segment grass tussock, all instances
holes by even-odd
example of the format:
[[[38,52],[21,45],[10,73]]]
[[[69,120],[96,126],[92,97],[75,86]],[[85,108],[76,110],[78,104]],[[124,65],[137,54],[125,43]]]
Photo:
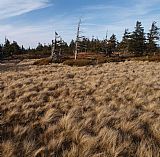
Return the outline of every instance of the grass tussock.
[[[155,62],[149,62],[129,61],[131,62],[112,63],[108,63],[100,65],[81,67],[73,67],[62,65],[55,66],[54,64],[48,65],[36,66],[32,65],[18,69],[18,71],[2,71],[0,77],[0,100],[1,122],[2,129],[1,133],[2,137],[2,141],[1,148],[3,157],[56,157],[160,157],[160,68],[160,64]]]

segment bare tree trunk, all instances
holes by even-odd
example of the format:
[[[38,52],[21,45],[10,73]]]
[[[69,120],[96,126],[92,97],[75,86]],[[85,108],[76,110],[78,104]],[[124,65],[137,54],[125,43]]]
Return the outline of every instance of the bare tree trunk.
[[[78,49],[79,36],[80,32],[81,18],[78,24],[77,34],[76,41],[75,54],[75,61],[77,59]]]
[[[58,34],[59,33],[55,32],[55,38],[54,43],[52,39],[52,44],[51,57],[52,61],[56,63],[60,62],[61,50],[60,45],[61,47],[62,41],[62,40]]]

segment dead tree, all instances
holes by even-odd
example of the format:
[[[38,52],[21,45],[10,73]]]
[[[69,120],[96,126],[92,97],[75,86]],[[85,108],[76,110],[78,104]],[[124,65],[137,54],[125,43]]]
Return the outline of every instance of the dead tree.
[[[63,41],[61,37],[59,36],[57,32],[55,32],[55,38],[56,39],[52,40],[52,44],[51,55],[52,62],[57,63],[59,63],[61,60],[61,56],[62,56],[61,52],[62,52],[61,46],[63,45]]]
[[[105,46],[105,52],[107,56],[108,54],[108,29],[106,33]]]
[[[77,34],[76,39],[76,43],[75,47],[76,45],[75,50],[75,61],[77,58],[77,56],[79,48],[79,43],[80,35],[80,31],[81,19],[80,20],[78,24]]]
[[[80,28],[82,21],[81,23],[81,18],[78,24],[77,33],[76,39],[75,50],[75,61],[77,59],[78,51],[80,51],[82,49],[86,50],[84,51],[87,52],[87,45],[83,44],[83,41],[86,39],[85,36],[80,35],[81,31],[80,32]]]

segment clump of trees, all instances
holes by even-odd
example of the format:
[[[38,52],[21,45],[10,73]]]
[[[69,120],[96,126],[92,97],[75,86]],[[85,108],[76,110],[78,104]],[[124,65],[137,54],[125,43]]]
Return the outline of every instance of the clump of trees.
[[[160,28],[157,27],[156,22],[153,22],[150,31],[149,29],[149,33],[147,35],[148,42],[147,43],[147,50],[150,52],[154,52],[158,50],[158,47],[157,42],[159,41],[160,37],[160,31],[159,33]]]
[[[149,32],[147,33],[144,32],[144,27],[143,27],[141,22],[137,20],[135,28],[133,32],[129,32],[128,28],[127,30],[126,28],[122,39],[122,41],[118,42],[115,34],[112,34],[110,38],[108,39],[101,40],[93,38],[92,39],[84,38],[82,40],[82,45],[85,45],[85,47],[81,47],[80,50],[82,52],[86,51],[86,47],[88,52],[92,52],[103,53],[108,54],[106,55],[111,56],[113,52],[122,52],[134,54],[139,56],[153,54],[157,52],[160,52],[160,49],[158,45],[158,41],[160,40],[160,27],[159,29],[156,22],[152,22]],[[0,59],[7,57],[11,57],[15,55],[19,55],[28,54],[33,55],[38,57],[49,56],[50,56],[51,52],[52,46],[51,44],[47,44],[49,45],[38,43],[38,44],[36,48],[31,48],[25,49],[22,44],[20,47],[16,41],[11,42],[7,39],[5,39],[5,43],[0,45]],[[75,49],[75,42],[73,39],[68,45],[65,41],[63,45],[62,44],[60,48],[62,51],[63,55],[66,55],[73,54]]]
[[[123,36],[122,40],[118,46],[117,49],[120,51],[124,51],[136,54],[136,55],[140,55],[149,54],[157,52],[159,48],[157,44],[160,38],[160,28],[157,27],[156,22],[153,22],[151,26],[151,28],[147,34],[144,31],[144,27],[143,27],[141,22],[137,21],[135,28],[136,29],[132,32],[129,32],[128,29],[125,29],[125,32]]]
[[[135,28],[133,32],[129,32],[128,28],[127,30],[126,28],[121,42],[118,42],[115,34],[112,34],[110,38],[108,39],[101,40],[97,39],[94,39],[94,38],[91,40],[84,38],[82,41],[83,45],[86,45],[89,52],[100,52],[105,53],[109,56],[111,56],[113,52],[121,52],[133,54],[139,56],[152,54],[158,52],[159,52],[158,42],[160,39],[160,28],[158,28],[156,22],[153,22],[150,29],[148,33],[145,33],[144,31],[144,27],[143,27],[141,22],[137,20]],[[73,48],[75,44],[73,40],[71,43],[72,47]],[[83,49],[80,50],[83,51]]]
[[[12,43],[7,39],[6,38],[4,45],[0,45],[0,58],[5,57],[7,57],[20,54],[24,52],[24,50],[23,45],[21,48],[16,41],[13,41]]]

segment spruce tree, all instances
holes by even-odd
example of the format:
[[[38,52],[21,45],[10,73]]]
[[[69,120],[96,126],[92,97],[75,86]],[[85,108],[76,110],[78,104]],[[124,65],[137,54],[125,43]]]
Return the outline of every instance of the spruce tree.
[[[3,57],[2,45],[0,43],[0,61]]]
[[[124,36],[123,34],[122,40],[118,45],[118,49],[119,51],[128,52],[129,42],[130,37],[130,33],[128,29],[125,29]]]
[[[69,48],[70,53],[73,54],[75,49],[75,41],[73,39],[70,43]]]
[[[107,51],[109,56],[111,56],[112,53],[116,50],[117,42],[116,36],[114,33],[110,38],[107,45]]]
[[[21,49],[17,42],[16,41],[12,41],[14,42],[10,45],[10,50],[11,48],[12,53],[17,55],[21,53]]]
[[[26,53],[25,52],[25,49],[23,45],[22,44],[21,49],[22,54]]]
[[[40,43],[38,43],[38,45],[36,49],[36,51],[43,51],[43,45]]]
[[[7,39],[5,39],[5,43],[3,48],[4,54],[6,57],[11,56],[12,56],[13,52],[12,50],[10,41]]]
[[[129,51],[135,53],[137,55],[143,55],[145,51],[146,47],[146,41],[145,37],[144,28],[142,26],[141,22],[137,21],[136,25],[135,30],[130,36],[129,49]]]
[[[155,21],[154,21],[151,26],[151,30],[150,28],[149,33],[147,33],[147,42],[148,40],[147,45],[147,53],[152,53],[157,51],[158,49],[157,43],[160,38],[160,31],[159,33],[160,28],[158,28]]]

